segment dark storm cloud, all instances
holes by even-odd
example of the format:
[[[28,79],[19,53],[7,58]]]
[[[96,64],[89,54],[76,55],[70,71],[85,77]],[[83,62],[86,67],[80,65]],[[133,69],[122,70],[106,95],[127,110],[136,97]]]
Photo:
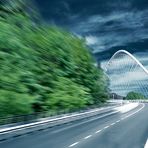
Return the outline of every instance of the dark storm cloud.
[[[118,50],[122,48],[127,49],[132,52],[137,51],[148,49],[148,9],[148,4],[147,0],[130,0],[132,1],[122,0],[90,0],[49,0],[51,1],[46,0],[42,1],[40,0],[36,0],[41,12],[43,17],[46,21],[51,22],[57,25],[67,28],[73,32],[86,38],[86,40],[93,50],[94,54],[100,53],[105,55],[98,58],[99,60],[103,58],[108,58],[113,52]],[[110,53],[106,52],[110,51]]]
[[[137,55],[137,54],[142,52],[143,53],[144,53],[142,57],[145,56],[148,60],[148,39],[143,39],[145,40],[140,40],[136,42],[126,43],[125,45],[112,47],[107,50],[101,51],[103,52],[98,52],[94,54],[97,60],[99,61],[104,59],[108,59],[111,58],[112,55],[117,51],[121,49],[127,50],[128,51],[133,54]],[[140,58],[139,55],[138,58]],[[148,62],[147,63],[148,65]]]
[[[77,27],[72,28],[77,32],[81,31],[83,35],[87,37],[92,36],[96,38],[94,43],[93,46],[95,50],[94,49],[95,54],[97,52],[102,52],[105,50],[109,50],[109,52],[112,48],[115,49],[118,47],[125,47],[129,45],[130,44],[133,46],[132,44],[135,44],[136,49],[136,45],[137,42],[141,42],[142,48],[146,41],[147,43],[148,33],[148,29],[147,25],[148,21],[148,16],[147,18],[148,11],[146,10],[142,12],[127,12],[125,11],[113,12],[105,16],[98,15],[90,17],[86,20],[83,22],[78,23]],[[147,49],[147,46],[143,47]],[[88,39],[89,42],[89,37]]]

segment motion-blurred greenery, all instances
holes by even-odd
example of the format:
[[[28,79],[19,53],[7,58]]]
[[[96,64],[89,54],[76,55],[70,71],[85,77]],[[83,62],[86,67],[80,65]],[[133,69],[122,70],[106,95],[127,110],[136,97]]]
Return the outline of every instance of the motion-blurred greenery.
[[[77,37],[71,33],[57,27],[38,23],[36,21],[25,8],[25,3],[20,0],[13,0],[13,3],[0,3],[0,75],[0,116],[4,116],[22,114],[26,114],[40,111],[61,110],[67,110],[78,109],[103,102],[108,98],[107,80],[102,69],[95,66],[95,61],[90,53],[88,48],[85,44],[85,40]]]
[[[143,99],[141,100],[146,99],[147,99],[143,94],[135,92],[129,92],[125,98],[123,99],[128,100],[136,100],[139,99],[137,100]]]

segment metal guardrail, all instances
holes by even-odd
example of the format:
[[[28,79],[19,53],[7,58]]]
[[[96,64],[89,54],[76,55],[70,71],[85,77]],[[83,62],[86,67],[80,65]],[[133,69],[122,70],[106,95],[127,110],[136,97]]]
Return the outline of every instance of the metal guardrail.
[[[17,125],[29,123],[35,121],[37,121],[39,119],[48,117],[52,117],[63,114],[67,113],[69,112],[63,111],[59,112],[38,112],[31,114],[19,115],[4,117],[0,117],[0,128],[3,126],[7,126],[12,125],[10,126],[14,125]]]
[[[124,100],[126,101],[133,102],[144,103],[148,103],[148,100]]]
[[[79,113],[75,113],[68,115],[62,115],[64,116],[54,118],[41,121],[30,123],[22,125],[17,125],[19,126],[12,127],[1,129],[0,130],[0,141],[13,137],[15,137],[19,135],[22,135],[28,133],[33,132],[37,130],[41,130],[44,129],[58,125],[60,125],[66,123],[71,122],[85,118],[86,118],[97,115],[99,114],[108,112],[112,110],[115,106],[113,107],[108,107],[96,109],[91,109],[91,110]]]
[[[87,108],[71,110],[67,111],[69,110],[54,111],[46,112],[48,111],[44,112],[38,112],[31,114],[19,115],[4,117],[0,117],[0,129],[3,125],[5,127],[18,125],[25,124],[37,121],[43,118],[50,118],[62,116],[66,114],[79,113],[85,112],[91,109],[102,107],[104,107],[114,105],[112,102],[112,104],[110,103],[105,103],[107,104],[103,104],[98,106],[92,106],[88,108],[87,106]]]

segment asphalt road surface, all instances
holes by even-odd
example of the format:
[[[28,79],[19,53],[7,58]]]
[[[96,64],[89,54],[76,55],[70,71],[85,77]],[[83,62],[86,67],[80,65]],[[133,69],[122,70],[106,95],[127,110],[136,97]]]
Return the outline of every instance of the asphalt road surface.
[[[0,143],[0,148],[71,148],[127,148],[144,148],[146,144],[148,137],[148,104],[139,104],[139,106],[132,110],[128,112],[124,113],[118,112],[119,113],[113,112],[103,114],[70,123],[46,129],[41,131],[37,131],[18,137],[7,140]]]

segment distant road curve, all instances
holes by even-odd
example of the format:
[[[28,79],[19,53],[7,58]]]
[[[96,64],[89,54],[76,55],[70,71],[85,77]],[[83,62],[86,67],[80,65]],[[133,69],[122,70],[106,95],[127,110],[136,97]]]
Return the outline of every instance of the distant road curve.
[[[98,115],[70,123],[39,131],[31,133],[25,136],[21,136],[7,141],[0,142],[0,148],[57,148],[144,148],[145,145],[148,138],[148,115],[147,117],[148,109],[148,104],[147,103],[143,104],[140,104],[135,108],[129,111],[123,113],[123,112],[106,113],[101,115],[102,117]]]

